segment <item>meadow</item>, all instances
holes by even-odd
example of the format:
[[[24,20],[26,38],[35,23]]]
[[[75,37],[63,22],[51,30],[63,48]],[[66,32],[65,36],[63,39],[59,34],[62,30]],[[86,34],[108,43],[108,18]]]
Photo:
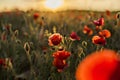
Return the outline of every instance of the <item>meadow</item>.
[[[104,12],[86,11],[77,11],[77,10],[53,12],[42,12],[33,10],[23,11],[18,10],[14,10],[12,11],[0,12],[0,80],[76,80],[75,75],[76,69],[78,65],[86,56],[95,51],[96,51],[104,49],[111,49],[119,53],[120,51],[120,20],[120,16],[119,14],[117,15],[118,12],[112,12],[108,11]],[[100,34],[98,33],[103,30],[108,30],[110,31],[110,35],[106,38],[102,38],[103,42],[99,41],[97,42],[93,41],[93,37]],[[96,21],[102,17],[104,20],[104,24],[98,25],[94,22]],[[62,61],[57,59],[60,56],[56,55],[63,51],[64,52],[62,56],[64,56]],[[54,40],[49,36],[55,34],[59,36],[60,37],[56,37],[53,39],[59,39],[58,41]],[[54,42],[56,43],[54,43],[50,42],[50,40]],[[84,27],[87,26],[87,28]]]

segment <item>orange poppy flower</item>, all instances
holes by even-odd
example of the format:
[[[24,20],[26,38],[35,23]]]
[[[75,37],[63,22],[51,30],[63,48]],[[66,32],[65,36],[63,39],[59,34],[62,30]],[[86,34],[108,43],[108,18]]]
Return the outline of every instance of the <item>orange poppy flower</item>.
[[[53,52],[53,57],[56,58],[61,59],[59,60],[64,60],[68,58],[71,54],[70,52],[66,51],[62,50],[64,51],[58,51],[54,53]]]
[[[34,13],[33,16],[33,17],[36,21],[39,17],[39,13]]]
[[[60,44],[61,40],[62,42],[62,37],[59,33],[55,33],[51,35],[48,40],[49,42],[50,47],[51,46]]]
[[[95,52],[89,55],[81,62],[80,63],[77,68],[76,73],[76,80],[120,80],[120,68],[117,67],[120,67],[120,61],[118,61],[118,56],[117,58],[116,52],[112,51],[114,50],[108,50],[106,49],[102,51]]]
[[[111,32],[108,30],[106,29],[101,31],[100,30],[99,35],[103,37],[108,38],[111,36]]]
[[[91,29],[87,26],[85,24],[83,31],[84,34],[92,35],[93,33],[92,29]]]
[[[101,18],[97,20],[92,21],[94,22],[93,23],[97,26],[103,26],[104,24],[104,18]]]
[[[80,37],[74,32],[73,31],[70,35],[70,38],[73,40],[80,40]]]
[[[53,63],[53,64],[58,70],[58,72],[64,71],[63,70],[67,65],[66,61],[65,60],[57,59],[59,58],[54,58]]]
[[[94,44],[103,45],[107,44],[106,43],[106,41],[104,37],[97,36],[93,36],[92,41]]]

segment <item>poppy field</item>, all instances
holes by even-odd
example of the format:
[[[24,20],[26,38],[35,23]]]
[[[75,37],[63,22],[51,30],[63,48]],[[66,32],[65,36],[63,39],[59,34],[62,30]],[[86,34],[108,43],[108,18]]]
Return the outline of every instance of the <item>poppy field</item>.
[[[86,11],[81,11],[73,10],[69,11],[48,12],[31,10],[25,11],[21,11],[16,9],[12,11],[0,12],[0,80],[120,80],[119,73],[120,75],[120,61],[119,57],[120,49],[120,13],[118,12],[111,12],[108,10],[104,12]]]

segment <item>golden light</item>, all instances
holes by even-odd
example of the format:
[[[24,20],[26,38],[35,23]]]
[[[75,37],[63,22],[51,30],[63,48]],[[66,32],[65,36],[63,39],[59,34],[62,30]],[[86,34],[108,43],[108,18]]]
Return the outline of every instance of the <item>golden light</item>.
[[[55,10],[60,7],[62,6],[64,1],[62,0],[46,0],[45,3],[45,5],[48,9]]]

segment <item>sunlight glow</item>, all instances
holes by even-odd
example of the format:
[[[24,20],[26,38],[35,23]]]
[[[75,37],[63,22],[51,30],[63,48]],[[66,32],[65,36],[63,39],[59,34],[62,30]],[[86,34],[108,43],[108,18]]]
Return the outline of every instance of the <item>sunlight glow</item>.
[[[45,3],[45,5],[48,9],[55,10],[60,7],[62,6],[64,1],[62,0],[46,0]]]

